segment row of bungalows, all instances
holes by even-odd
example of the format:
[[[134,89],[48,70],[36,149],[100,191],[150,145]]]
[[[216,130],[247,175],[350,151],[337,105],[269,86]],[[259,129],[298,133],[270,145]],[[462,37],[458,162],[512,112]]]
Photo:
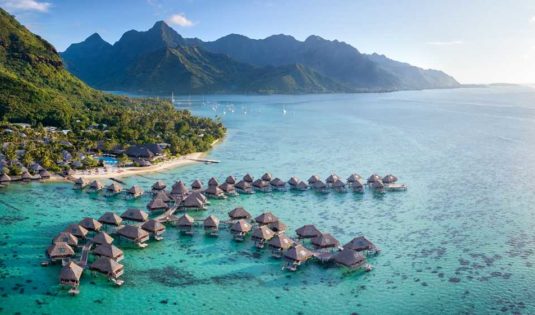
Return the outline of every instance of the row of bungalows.
[[[50,179],[51,175],[48,171],[44,169],[40,171],[33,175],[31,174],[27,171],[22,172],[20,176],[14,176],[12,177],[5,173],[0,174],[0,184],[4,185],[14,181],[20,181],[27,182],[35,180],[46,179]]]
[[[196,224],[195,219],[188,214],[184,214],[176,220],[176,225],[182,234],[189,235],[194,235],[194,228]],[[212,236],[218,236],[220,221],[215,215],[211,215],[202,220],[203,227],[206,234]]]
[[[101,181],[96,180],[90,181],[87,179],[80,177],[74,181],[73,189],[78,190],[82,190],[87,188],[89,192],[93,192],[93,193],[105,190],[105,196],[115,196],[124,192],[126,193],[126,199],[132,199],[140,197],[144,194],[143,190],[139,185],[134,185],[127,190],[125,192],[120,184],[114,182],[107,186],[104,186]]]

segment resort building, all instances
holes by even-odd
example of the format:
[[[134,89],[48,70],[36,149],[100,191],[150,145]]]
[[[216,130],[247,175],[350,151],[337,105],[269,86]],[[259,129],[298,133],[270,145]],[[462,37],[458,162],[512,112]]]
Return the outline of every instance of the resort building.
[[[101,231],[103,232],[100,232],[93,237],[92,242],[97,245],[110,244],[112,244],[114,240],[108,233]]]
[[[131,208],[130,208],[126,210],[126,211],[122,213],[120,217],[124,220],[136,222],[143,222],[147,221],[149,217],[147,213],[139,209]]]
[[[269,246],[272,250],[272,256],[276,258],[280,258],[282,257],[282,253],[283,251],[288,249],[294,245],[294,241],[288,237],[284,234],[278,234],[273,237],[268,243]]]
[[[252,184],[251,183],[244,180],[240,180],[235,186],[236,189],[241,193],[250,194],[254,193]]]
[[[134,185],[127,191],[127,197],[130,198],[137,198],[143,195],[144,192],[140,186]]]
[[[79,222],[79,225],[86,229],[90,231],[97,232],[101,229],[102,225],[102,223],[101,223],[96,220],[92,218],[86,217]]]
[[[124,271],[124,267],[116,261],[110,258],[106,257],[100,257],[94,262],[90,265],[89,269],[103,274],[107,276],[111,279],[115,280],[122,275]]]
[[[217,236],[218,234],[218,230],[220,221],[216,216],[212,215],[210,215],[203,221],[203,225],[205,232],[206,233],[212,236]]]
[[[233,176],[228,176],[225,181],[225,183],[233,185],[237,184],[235,183],[237,182],[235,177]]]
[[[62,267],[60,274],[60,284],[66,286],[68,286],[74,288],[78,287],[80,283],[80,279],[84,269],[74,262],[73,261],[69,261],[66,265]]]
[[[57,242],[49,246],[46,252],[48,258],[53,262],[62,260],[74,256],[75,252],[74,251],[67,243],[61,242]]]
[[[111,196],[116,195],[122,192],[123,189],[121,185],[117,183],[113,182],[115,183],[112,183],[108,186],[106,188],[106,195]]]
[[[85,239],[88,233],[88,230],[85,228],[77,224],[71,224],[63,231],[68,232],[80,239]]]
[[[298,185],[300,181],[298,177],[292,176],[294,177],[292,177],[288,180],[288,184],[293,188],[297,186]]]
[[[310,225],[305,225],[301,227],[296,230],[296,233],[300,239],[314,238],[315,237],[321,235],[321,232],[314,226],[316,225],[308,224]]]
[[[320,233],[320,234],[312,238],[311,241],[312,245],[317,249],[335,248],[339,246],[339,241],[330,234],[328,233]]]
[[[248,173],[243,177],[243,181],[250,183],[252,183],[254,181],[254,177],[252,176]]]
[[[101,244],[96,247],[93,251],[92,254],[98,258],[102,257],[106,257],[114,260],[117,262],[119,262],[124,259],[124,255],[122,250],[112,244]]]
[[[120,225],[122,222],[122,218],[120,217],[116,214],[112,212],[105,212],[98,220],[99,222],[105,225],[116,226],[116,227]]]
[[[265,244],[265,242],[270,240],[271,239],[275,236],[275,234],[268,226],[264,225],[258,227],[253,230],[252,237],[255,241],[255,246],[258,248],[263,248]]]
[[[117,233],[120,237],[130,241],[136,244],[141,247],[145,247],[146,246],[145,242],[149,240],[149,233],[139,227],[130,225],[125,225],[117,231]]]
[[[243,220],[241,219],[247,220],[251,218],[251,214],[248,212],[242,207],[237,207],[227,213],[232,221],[239,220]]]
[[[61,232],[53,239],[52,243],[66,243],[70,246],[76,247],[78,244],[78,238],[72,234],[68,232]]]
[[[164,190],[166,188],[166,184],[161,180],[159,180],[152,185],[152,189],[153,193]]]
[[[162,240],[163,238],[162,236],[166,229],[164,225],[158,221],[154,220],[149,220],[141,225],[141,228],[146,231],[151,235],[152,235],[155,240]]]
[[[255,222],[259,225],[266,225],[277,222],[279,219],[274,215],[270,212],[264,212],[255,218]]]
[[[186,214],[185,214],[180,217],[179,217],[177,222],[177,226],[182,233],[184,234],[191,235],[193,234],[194,220],[190,215]]]
[[[363,255],[353,250],[349,249],[343,249],[334,255],[333,259],[336,264],[352,269],[358,268],[366,264],[366,260]]]
[[[252,228],[251,224],[248,223],[244,220],[239,220],[232,224],[232,225],[230,229],[233,236],[234,240],[239,241],[243,241],[246,235],[250,232]]]
[[[157,211],[166,211],[169,207],[162,199],[158,198],[154,198],[148,203],[147,208],[149,210],[152,212]]]
[[[284,253],[284,257],[288,262],[285,268],[291,271],[295,271],[301,264],[305,262],[313,256],[313,253],[300,244],[296,244],[296,245],[290,248]]]

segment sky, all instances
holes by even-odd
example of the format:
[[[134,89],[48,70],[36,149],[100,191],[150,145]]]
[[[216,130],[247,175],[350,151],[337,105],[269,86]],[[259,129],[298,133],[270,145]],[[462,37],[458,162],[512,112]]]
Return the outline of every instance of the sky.
[[[380,53],[394,59],[422,67],[442,70],[456,78],[460,83],[535,83],[535,0],[311,0],[98,0],[0,0],[0,6],[18,18],[21,23],[53,44],[58,51],[63,51],[72,43],[80,42],[96,31],[107,41],[113,44],[128,30],[148,30],[156,21],[164,20],[184,37],[196,37],[206,40],[213,40],[231,33],[242,34],[252,38],[263,38],[275,34],[289,34],[302,41],[312,34],[331,40],[337,39],[349,43],[363,53]]]

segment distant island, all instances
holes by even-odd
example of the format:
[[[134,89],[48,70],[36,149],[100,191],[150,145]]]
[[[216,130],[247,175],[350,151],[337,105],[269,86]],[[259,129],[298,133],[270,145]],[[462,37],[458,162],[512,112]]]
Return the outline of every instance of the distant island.
[[[112,46],[95,33],[82,42],[70,45],[61,55],[69,71],[93,87],[104,90],[118,90],[150,94],[172,94],[236,93],[283,94],[353,92],[377,92],[405,90],[461,87],[455,79],[441,71],[424,69],[390,59],[383,55],[373,54],[369,55],[360,53],[357,49],[343,42],[326,40],[318,36],[310,36],[304,42],[287,35],[276,35],[257,40],[240,35],[232,34],[211,42],[206,42],[196,38],[184,38],[164,22],[160,21],[147,31],[128,31]]]
[[[103,93],[93,89],[65,70],[62,60],[53,46],[18,23],[15,18],[0,8],[0,175],[0,182],[9,181],[10,176],[25,179],[32,179],[51,176],[49,171],[71,175],[75,169],[93,168],[102,163],[101,157],[105,154],[114,155],[120,164],[142,166],[181,155],[208,150],[214,142],[224,136],[225,130],[221,122],[194,116],[187,110],[176,110],[170,102],[153,99],[135,99]]]

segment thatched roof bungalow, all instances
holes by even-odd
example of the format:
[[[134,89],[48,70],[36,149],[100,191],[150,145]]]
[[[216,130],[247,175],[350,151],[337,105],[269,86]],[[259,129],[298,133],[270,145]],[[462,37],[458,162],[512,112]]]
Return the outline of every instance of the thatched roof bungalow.
[[[140,186],[136,185],[135,185],[131,187],[127,192],[129,198],[137,198],[143,195],[144,191],[143,190]]]
[[[265,181],[261,179],[258,179],[253,182],[253,187],[258,190],[264,192],[270,191],[270,186],[269,181]]]
[[[388,184],[392,184],[396,182],[397,182],[398,178],[395,176],[391,174],[390,174],[388,175],[387,175],[382,179],[383,183]]]
[[[219,183],[216,178],[212,177],[211,177],[208,182],[208,186],[210,187],[211,186],[219,186]]]
[[[288,180],[288,184],[293,187],[297,186],[300,181],[298,177],[292,176],[294,177],[292,177]]]
[[[98,245],[107,244],[112,244],[114,240],[110,235],[105,232],[99,232],[98,234],[94,236],[92,240],[93,242],[94,243]]]
[[[217,234],[220,221],[216,216],[212,215],[210,215],[203,221],[203,225],[205,232],[210,234],[211,235],[216,236]]]
[[[203,186],[202,182],[198,179],[196,179],[196,181],[195,179],[191,185],[192,190],[202,190]]]
[[[217,186],[210,185],[204,192],[205,195],[206,193],[206,196],[222,199],[226,198],[225,194],[223,190]]]
[[[287,250],[288,249],[295,244],[295,242],[287,236],[284,234],[277,234],[279,235],[275,235],[272,239],[270,239],[268,243],[270,247],[278,252],[283,250]],[[280,259],[280,253],[277,253],[276,257]]]
[[[95,180],[90,183],[89,188],[93,191],[99,191],[103,189],[104,187],[104,186],[100,181],[96,180]]]
[[[112,212],[105,212],[98,220],[99,222],[106,225],[118,226],[121,224],[122,220],[123,219],[116,214]]]
[[[171,195],[174,196],[178,196],[182,197],[186,196],[189,192],[189,190],[182,181],[178,181],[172,186]]]
[[[219,186],[219,187],[225,194],[230,195],[237,195],[236,189],[235,188],[233,184],[230,184],[226,182]]]
[[[164,190],[166,188],[166,184],[161,180],[157,180],[152,186],[152,191],[155,192]]]
[[[173,201],[172,200],[167,192],[163,190],[162,190],[155,193],[153,199],[160,199],[164,202],[167,203],[171,201]]]
[[[346,190],[346,184],[342,181],[339,179],[337,179],[332,185],[333,189],[338,192],[345,192]]]
[[[277,190],[285,190],[286,188],[286,182],[282,181],[280,178],[276,178],[272,180],[271,181],[270,183],[273,188]]]
[[[252,183],[254,181],[254,177],[252,176],[248,173],[243,177],[243,181],[250,183]]]
[[[319,249],[330,248],[338,247],[340,243],[339,242],[339,241],[330,234],[328,233],[321,233],[315,237],[311,239],[311,242],[314,247]]]
[[[101,257],[91,264],[89,268],[90,270],[102,273],[110,277],[115,279],[121,276],[124,271],[124,267],[120,264],[114,260],[107,257]]]
[[[244,220],[238,220],[231,226],[230,230],[234,237],[234,240],[239,241],[243,241],[246,234],[250,232],[252,228],[251,224],[250,224]]]
[[[97,232],[101,229],[102,225],[100,222],[92,218],[86,217],[79,222],[79,225],[90,231]]]
[[[110,258],[116,261],[117,262],[119,262],[124,259],[124,255],[122,250],[115,246],[111,244],[101,244],[103,245],[98,245],[93,251],[92,253],[97,257],[105,257]]]
[[[198,209],[205,209],[205,201],[203,201],[199,195],[195,194],[191,194],[183,200],[181,204],[181,207],[187,208]]]
[[[285,231],[287,227],[282,221],[278,220],[277,222],[273,222],[268,224],[269,228],[275,232],[276,234],[281,233]]]
[[[272,180],[272,176],[271,173],[266,172],[261,178],[263,181],[270,182]]]
[[[68,226],[64,231],[72,234],[78,238],[85,239],[88,233],[88,230],[85,228],[77,224],[72,224]]]
[[[78,244],[78,238],[69,232],[61,232],[53,239],[52,243],[66,243],[70,246],[77,246]]]
[[[260,225],[267,225],[278,221],[279,219],[274,215],[270,212],[265,212],[255,218],[255,222]]]
[[[89,182],[85,179],[80,177],[81,178],[76,179],[74,183],[74,189],[83,189],[88,186]]]
[[[107,186],[106,191],[109,195],[114,195],[119,193],[122,192],[123,189],[121,185],[117,183],[114,182]]]
[[[315,184],[318,181],[320,181],[320,177],[316,175],[312,175],[308,180],[308,184],[311,185]]]
[[[353,239],[342,247],[344,247],[344,249],[350,249],[358,252],[365,251],[377,252],[378,250],[376,246],[365,237],[363,236],[358,236]]]
[[[251,218],[251,214],[242,207],[237,207],[227,213],[229,216],[231,220],[249,219]]]
[[[51,261],[55,261],[65,259],[70,257],[74,255],[75,253],[73,249],[66,243],[62,242],[56,242],[58,243],[54,243],[48,247],[46,252],[47,256]]]
[[[295,187],[295,189],[302,191],[306,191],[309,187],[304,181],[300,181]]]
[[[11,181],[11,177],[8,175],[4,173],[1,175],[0,176],[0,183],[6,183]]]
[[[299,265],[305,262],[313,256],[313,253],[302,245],[298,244],[287,250],[284,254],[284,258],[289,262],[286,268],[292,271],[295,271]]]
[[[275,234],[268,226],[264,225],[254,229],[252,234],[252,238],[253,240],[254,238],[256,247],[260,248],[264,248],[265,242],[270,240],[271,239],[275,236]]]
[[[310,225],[305,225],[301,227],[296,230],[296,234],[297,234],[299,238],[304,239],[309,238],[313,238],[321,234],[321,232],[314,226],[316,225],[308,224]]]
[[[237,184],[235,183],[237,182],[235,177],[233,176],[228,176],[225,181],[225,183],[233,185]]]
[[[151,211],[164,211],[168,209],[169,207],[162,199],[158,198],[153,198],[147,205],[147,209]]]
[[[369,184],[377,181],[381,181],[382,180],[381,176],[380,176],[377,174],[373,174],[367,179],[367,183]]]
[[[164,225],[158,221],[154,220],[150,220],[142,224],[141,228],[146,231],[153,235],[155,239],[159,240],[161,239],[161,235],[165,232],[166,229]]]
[[[40,177],[43,179],[47,179],[51,177],[51,176],[50,172],[45,169],[41,169],[39,172]]]
[[[353,269],[357,268],[361,266],[366,263],[366,261],[365,257],[361,254],[353,250],[349,249],[343,249],[343,250],[334,255],[333,259],[336,264],[344,266]]]
[[[120,217],[125,220],[137,222],[143,222],[147,221],[149,217],[147,213],[139,209],[131,208],[130,208],[123,212]]]
[[[119,236],[135,243],[143,243],[149,240],[149,233],[139,227],[130,225],[125,225],[125,226],[118,230],[117,233]]]
[[[77,264],[73,261],[69,261],[66,265],[62,267],[60,274],[60,284],[63,285],[68,286],[75,287],[79,286],[80,280],[82,274],[84,269]]]
[[[243,180],[240,180],[235,186],[236,190],[237,188],[240,192],[249,194],[253,193],[253,188],[251,183]]]
[[[338,180],[340,180],[340,177],[337,175],[333,173],[332,175],[331,173],[331,175],[327,177],[326,181],[327,185],[331,185]]]

